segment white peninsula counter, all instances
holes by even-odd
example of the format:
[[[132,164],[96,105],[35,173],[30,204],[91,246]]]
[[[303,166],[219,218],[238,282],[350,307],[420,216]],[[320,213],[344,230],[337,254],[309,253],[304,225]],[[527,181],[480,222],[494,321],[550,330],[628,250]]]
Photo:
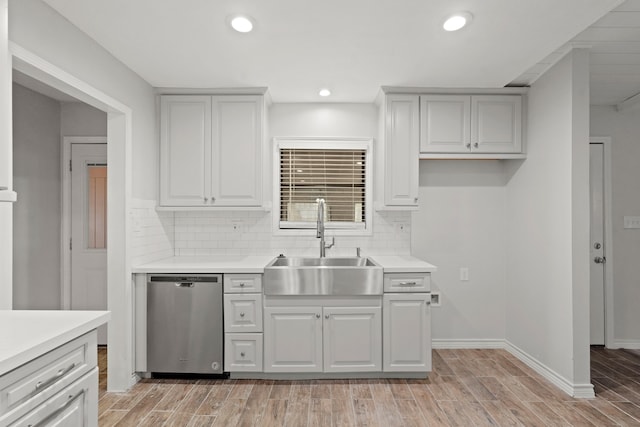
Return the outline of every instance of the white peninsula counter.
[[[61,421],[64,425],[97,426],[98,378],[97,355],[97,327],[109,321],[110,313],[106,311],[37,311],[1,310],[0,315],[0,426],[17,424],[28,425]]]

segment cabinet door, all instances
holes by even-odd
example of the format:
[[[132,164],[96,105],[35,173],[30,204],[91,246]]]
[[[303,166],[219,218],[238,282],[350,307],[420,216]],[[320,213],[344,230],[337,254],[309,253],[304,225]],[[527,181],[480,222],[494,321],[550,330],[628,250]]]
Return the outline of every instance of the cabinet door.
[[[413,372],[431,371],[431,335],[430,312],[430,293],[421,293],[419,294],[383,294],[383,364],[385,372],[400,372],[404,371]]]
[[[211,111],[211,96],[180,96],[168,95],[161,97],[160,163],[160,205],[165,206],[204,206],[209,196],[210,169]]]
[[[324,317],[323,327],[324,363],[324,372],[344,372],[381,371],[382,346],[381,339],[381,309],[377,307],[327,307],[323,309]]]
[[[521,127],[522,117],[522,98],[518,95],[488,95],[484,96],[472,96],[471,139],[473,152],[484,153],[520,153],[522,149],[522,131]]]
[[[419,97],[415,95],[387,95],[386,100],[385,129],[385,168],[384,197],[385,205],[392,206],[416,206],[418,201],[419,167]]]
[[[470,132],[471,98],[465,95],[422,95],[420,99],[420,151],[428,153],[466,153],[470,151]]]
[[[212,167],[211,178],[213,206],[259,206],[262,202],[262,188],[263,96],[214,96],[212,108],[213,112],[213,128],[211,160]]]
[[[264,323],[264,372],[322,372],[322,309],[318,307],[264,307],[265,316]]]

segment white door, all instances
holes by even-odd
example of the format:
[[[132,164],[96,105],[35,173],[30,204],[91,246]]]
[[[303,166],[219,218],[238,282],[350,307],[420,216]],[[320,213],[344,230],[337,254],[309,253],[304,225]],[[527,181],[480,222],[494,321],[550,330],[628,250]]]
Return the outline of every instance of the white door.
[[[265,307],[264,312],[264,372],[322,372],[322,309],[318,307]]]
[[[71,243],[71,310],[107,310],[107,199],[106,195],[107,185],[107,144],[71,144]],[[98,329],[98,344],[107,344],[106,324]]]
[[[604,277],[606,265],[604,255],[604,145],[600,143],[590,143],[590,210],[591,220],[590,243],[590,254],[591,264],[590,271],[590,344],[595,345],[605,345],[605,309],[604,286]]]
[[[381,313],[380,307],[329,307],[323,309],[324,317],[323,331],[324,363],[324,372],[349,372],[362,371],[367,372],[380,371],[382,366],[382,336]]]
[[[383,308],[384,312],[383,327],[383,367],[385,372],[395,372],[410,371],[414,372],[431,371],[432,362],[431,345],[430,293],[389,293],[383,295]]]

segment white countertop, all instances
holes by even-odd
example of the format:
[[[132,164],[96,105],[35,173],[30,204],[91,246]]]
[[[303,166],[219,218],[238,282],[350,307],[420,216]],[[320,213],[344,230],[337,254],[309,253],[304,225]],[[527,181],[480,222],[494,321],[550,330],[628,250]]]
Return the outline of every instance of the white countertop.
[[[58,310],[52,311],[30,310],[0,310],[0,376],[90,331],[107,322],[110,318],[110,311],[68,311]]]
[[[385,256],[371,255],[370,257],[378,264],[383,267],[383,271],[386,273],[414,273],[433,272],[437,271],[437,267],[413,256],[405,255],[392,256],[386,255]]]
[[[272,255],[253,255],[249,256],[216,256],[194,257],[172,257],[133,267],[132,272],[137,273],[253,273],[263,273],[265,266],[276,257]],[[415,273],[437,271],[436,267],[426,262],[414,257],[406,255],[394,256],[380,256],[372,255],[371,258],[383,268],[384,272],[394,273],[399,272]]]
[[[262,255],[236,256],[226,255],[224,256],[182,257],[172,257],[133,267],[132,269],[133,273],[263,273],[265,267],[269,262],[275,258],[275,255]]]

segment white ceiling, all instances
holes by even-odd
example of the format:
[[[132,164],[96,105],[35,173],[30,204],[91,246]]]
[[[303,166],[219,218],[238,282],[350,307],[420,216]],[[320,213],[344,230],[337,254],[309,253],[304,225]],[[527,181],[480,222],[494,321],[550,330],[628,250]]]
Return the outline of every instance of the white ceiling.
[[[155,87],[206,88],[267,86],[274,102],[319,102],[318,89],[327,86],[333,91],[330,102],[372,102],[381,86],[460,87],[501,87],[509,83],[582,31],[618,4],[620,0],[411,0],[324,0],[315,2],[300,0],[44,0]],[[446,33],[440,28],[444,19],[450,13],[465,10],[475,15],[472,25],[456,33]],[[233,13],[246,13],[256,20],[254,32],[247,34],[235,33],[226,23]]]
[[[640,0],[627,0],[542,60],[535,64],[511,83],[518,85],[529,85],[567,52],[573,46],[583,46],[590,48],[590,93],[592,105],[620,105],[626,100],[640,93]]]

